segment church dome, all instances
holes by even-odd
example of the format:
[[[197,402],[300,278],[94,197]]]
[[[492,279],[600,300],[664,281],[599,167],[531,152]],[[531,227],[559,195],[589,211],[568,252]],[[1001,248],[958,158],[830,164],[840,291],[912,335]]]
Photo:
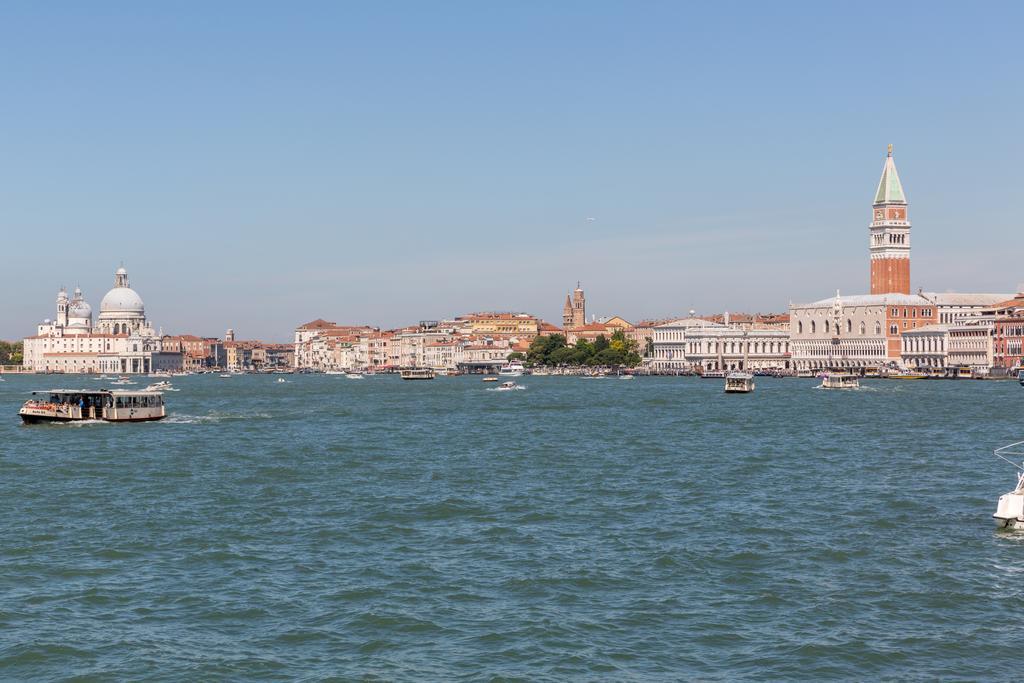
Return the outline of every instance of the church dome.
[[[144,316],[144,304],[140,296],[132,289],[128,287],[115,287],[104,296],[100,305],[100,318],[112,318]]]
[[[68,311],[69,318],[91,318],[92,314],[91,306],[83,300],[79,300],[72,303],[69,308]]]

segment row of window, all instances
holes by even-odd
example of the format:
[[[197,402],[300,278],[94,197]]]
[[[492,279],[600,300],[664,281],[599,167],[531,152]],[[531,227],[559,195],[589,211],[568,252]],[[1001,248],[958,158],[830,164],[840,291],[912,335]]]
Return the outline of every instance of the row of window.
[[[902,316],[900,316],[900,309],[894,306],[891,310],[891,317],[915,318],[919,316],[926,318],[931,317],[932,313],[931,308],[902,308]]]

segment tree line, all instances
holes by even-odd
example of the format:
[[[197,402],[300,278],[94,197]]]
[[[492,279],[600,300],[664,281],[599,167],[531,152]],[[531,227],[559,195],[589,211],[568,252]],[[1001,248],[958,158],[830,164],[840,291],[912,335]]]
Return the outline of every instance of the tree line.
[[[614,366],[635,367],[641,363],[637,341],[627,338],[623,330],[616,330],[609,339],[602,335],[598,335],[593,342],[580,338],[574,346],[568,346],[565,335],[559,334],[538,336],[532,342],[524,358],[529,364],[541,366]],[[518,354],[518,359],[522,359],[522,354]]]

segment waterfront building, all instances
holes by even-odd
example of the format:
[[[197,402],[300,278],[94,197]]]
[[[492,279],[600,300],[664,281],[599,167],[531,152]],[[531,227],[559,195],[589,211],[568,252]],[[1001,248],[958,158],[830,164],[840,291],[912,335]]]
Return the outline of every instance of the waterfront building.
[[[182,366],[182,353],[164,351],[161,337],[147,319],[143,300],[130,286],[127,271],[122,267],[115,272],[114,286],[101,300],[99,316],[93,324],[92,307],[85,301],[83,293],[77,287],[71,298],[62,287],[56,299],[56,318],[38,325],[36,335],[24,339],[24,365],[35,372],[92,373],[113,373],[124,374],[179,370]]]
[[[792,359],[796,369],[820,369],[832,367],[853,368],[876,367],[899,363],[902,351],[901,336],[903,332],[934,324],[937,320],[935,305],[922,296],[894,293],[850,296],[844,297],[837,292],[836,297],[807,304],[792,305],[790,331]]]
[[[688,329],[684,336],[685,358],[691,365],[707,371],[718,370],[788,370],[791,366],[789,333],[785,330],[761,328],[745,329],[739,326],[715,325]]]
[[[962,318],[949,326],[948,353],[948,365],[952,367],[969,367],[982,373],[990,371],[994,364],[995,349],[994,334],[996,318],[992,313]]]
[[[691,310],[690,317],[666,321],[653,327],[653,357],[649,360],[648,365],[652,370],[661,372],[691,369],[691,364],[686,355],[687,350],[686,343],[687,335],[693,331],[705,329],[714,329],[726,327],[724,325],[699,318]]]
[[[993,306],[992,310],[996,317],[993,333],[993,363],[995,367],[1009,371],[1020,370],[1024,364],[1024,285],[1022,291],[1013,298]]]
[[[182,368],[187,371],[195,371],[213,367],[221,367],[225,359],[222,342],[215,338],[205,338],[194,335],[183,334],[185,335],[163,335],[162,340],[163,352],[173,352],[182,354]]]
[[[949,346],[949,324],[940,323],[906,330],[901,335],[901,360],[904,367],[915,369],[922,368],[946,368],[948,364]]]

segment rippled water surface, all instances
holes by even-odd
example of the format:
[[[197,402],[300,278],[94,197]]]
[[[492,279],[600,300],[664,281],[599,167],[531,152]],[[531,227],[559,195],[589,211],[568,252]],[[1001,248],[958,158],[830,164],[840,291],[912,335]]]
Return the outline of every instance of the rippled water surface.
[[[411,383],[384,376],[359,381],[325,376],[176,378],[166,422],[134,425],[20,426],[15,412],[30,388],[102,384],[86,378],[7,377],[0,393],[0,679],[234,679],[623,680],[722,679],[1008,679],[1015,676],[1024,572],[1024,535],[995,533],[991,518],[997,497],[1015,483],[1013,469],[991,457],[992,448],[1024,438],[1024,390],[1014,382],[867,381],[858,393],[814,390],[815,381],[759,379],[754,395],[725,396],[717,379],[641,378],[631,381],[525,377],[526,391],[498,393],[470,376]]]

